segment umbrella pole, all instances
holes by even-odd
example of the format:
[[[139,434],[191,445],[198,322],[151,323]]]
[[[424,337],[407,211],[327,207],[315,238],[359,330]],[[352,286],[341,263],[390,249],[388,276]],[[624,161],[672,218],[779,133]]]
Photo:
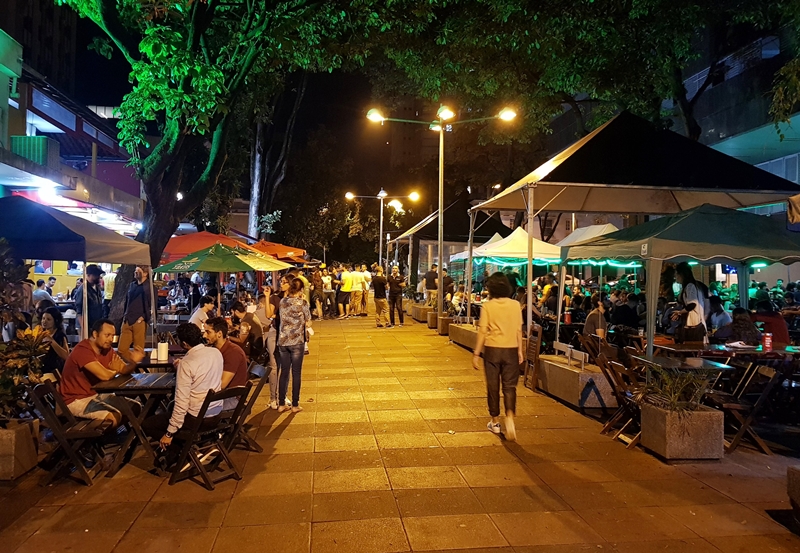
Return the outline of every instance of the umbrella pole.
[[[646,284],[647,296],[647,314],[646,321],[647,339],[646,352],[649,357],[653,355],[656,320],[659,285],[659,279],[653,275],[661,275],[662,260],[650,258],[646,262],[647,280]]]
[[[555,337],[555,341],[558,343],[563,309],[563,302],[565,286],[566,266],[563,262],[559,269],[558,297],[556,326]]]
[[[83,283],[82,306],[81,329],[81,340],[88,338],[88,285],[86,269],[87,261],[84,259],[83,266]]]

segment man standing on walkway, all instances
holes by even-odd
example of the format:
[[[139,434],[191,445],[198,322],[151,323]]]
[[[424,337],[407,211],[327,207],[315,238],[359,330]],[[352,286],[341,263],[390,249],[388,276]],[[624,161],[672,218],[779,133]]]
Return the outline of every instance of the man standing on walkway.
[[[437,297],[439,280],[437,270],[438,266],[434,263],[429,271],[424,276],[424,282],[427,299],[427,306],[437,306]]]
[[[97,264],[91,264],[85,267],[86,277],[86,282],[81,284],[75,292],[74,300],[76,304],[76,311],[79,317],[80,323],[83,324],[81,316],[83,315],[83,294],[87,292],[87,306],[88,324],[87,331],[92,328],[94,323],[102,318],[103,308],[102,304],[103,300],[103,292],[100,285],[100,278],[105,273]]]
[[[362,312],[362,303],[364,291],[364,286],[365,282],[363,274],[360,270],[359,266],[355,265],[351,273],[352,282],[350,304],[350,314],[353,316],[360,316]]]
[[[393,265],[391,274],[388,278],[389,294],[389,310],[390,322],[388,326],[390,328],[395,325],[395,317],[394,312],[396,307],[399,316],[399,326],[403,326],[404,322],[403,303],[403,290],[406,285],[405,277],[400,274],[398,265]]]
[[[386,297],[387,280],[383,275],[383,267],[377,267],[375,277],[372,278],[372,284],[374,291],[374,298],[376,313],[376,326],[379,328],[390,326],[387,315],[388,307],[388,303]]]
[[[443,276],[442,279],[442,293],[445,297],[449,295],[451,299],[455,291],[454,282],[453,278],[448,275],[448,270],[443,268],[442,271]]]
[[[122,327],[119,339],[118,352],[125,359],[129,358],[131,342],[137,350],[143,349],[145,344],[146,332],[150,319],[152,301],[151,288],[148,282],[147,267],[136,267],[134,274],[134,280],[131,284],[126,296]]]
[[[368,316],[368,308],[367,308],[369,292],[372,280],[372,274],[369,270],[366,264],[362,264],[361,269],[361,273],[363,277],[364,282],[363,287],[363,293],[361,307],[361,316],[365,317]]]
[[[352,273],[351,275],[348,265],[343,265],[339,278],[337,279],[340,284],[340,291],[338,295],[339,320],[344,319],[350,316],[350,302],[353,283]]]

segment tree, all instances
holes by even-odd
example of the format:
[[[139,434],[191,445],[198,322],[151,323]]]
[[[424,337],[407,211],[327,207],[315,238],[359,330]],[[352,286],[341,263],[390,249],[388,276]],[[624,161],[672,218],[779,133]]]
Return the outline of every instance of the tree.
[[[371,19],[358,20],[359,12],[367,3],[361,3],[352,9],[348,2],[329,0],[324,2],[255,0],[224,2],[220,0],[167,0],[160,2],[143,2],[139,0],[54,0],[76,10],[80,16],[90,18],[131,67],[132,90],[124,99],[120,108],[119,135],[121,143],[132,156],[131,161],[142,181],[147,199],[143,227],[137,239],[150,245],[152,265],[157,265],[161,252],[180,222],[198,208],[216,186],[228,156],[227,140],[232,120],[231,115],[256,72],[282,74],[295,68],[322,70],[338,66],[347,52],[346,48],[333,48],[329,42],[354,30],[366,28]],[[162,136],[156,144],[148,144],[144,132],[148,121],[157,121]]]

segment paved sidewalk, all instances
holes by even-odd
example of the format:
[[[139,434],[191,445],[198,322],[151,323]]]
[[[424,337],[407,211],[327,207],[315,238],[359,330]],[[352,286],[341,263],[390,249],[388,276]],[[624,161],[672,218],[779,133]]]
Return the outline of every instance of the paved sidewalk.
[[[315,323],[316,332],[303,368],[302,412],[295,415],[266,410],[267,396],[256,409],[257,438],[265,449],[264,454],[235,453],[245,478],[220,484],[213,493],[187,481],[171,487],[133,462],[112,479],[101,478],[92,489],[64,481],[47,489],[38,488],[35,478],[27,478],[15,488],[0,488],[5,523],[12,509],[26,514],[0,534],[0,551],[37,552],[76,550],[84,552],[197,552],[368,553],[447,550],[507,553],[563,553],[586,551],[709,553],[800,552],[800,540],[770,516],[785,517],[789,509],[784,468],[794,460],[741,450],[720,463],[667,466],[641,451],[631,451],[599,433],[600,425],[547,397],[518,386],[517,444],[488,433],[483,376],[471,368],[471,354],[417,323],[394,329],[375,329],[372,316],[364,319]]]

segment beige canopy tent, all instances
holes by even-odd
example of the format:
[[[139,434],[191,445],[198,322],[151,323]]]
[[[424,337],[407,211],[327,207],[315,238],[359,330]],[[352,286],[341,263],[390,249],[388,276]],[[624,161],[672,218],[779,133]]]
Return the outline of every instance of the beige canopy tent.
[[[547,260],[553,263],[559,263],[561,255],[561,248],[556,245],[552,244],[530,237],[525,229],[518,227],[507,237],[486,247],[479,248],[476,253],[481,257],[491,257],[501,259],[523,259],[528,257],[529,241],[532,242],[533,255],[533,259]]]
[[[535,225],[535,217],[539,212],[608,213],[664,215],[673,214],[705,204],[736,208],[766,205],[785,201],[800,192],[800,186],[668,130],[656,128],[647,121],[624,111],[561,152],[501,193],[472,208],[473,213],[480,211],[527,211],[527,227],[532,239]],[[532,247],[528,256],[528,320],[532,320],[531,268],[533,254]]]
[[[585,227],[575,229],[566,237],[557,243],[556,245],[562,247],[568,246],[592,240],[600,236],[619,230],[615,225],[608,223],[604,224],[598,225],[592,225]]]
[[[739,275],[747,275],[750,263],[759,262],[788,264],[800,261],[800,234],[787,229],[784,220],[711,205],[704,205],[681,213],[660,218],[606,235],[589,242],[562,249],[565,261],[579,259],[595,259],[640,260],[646,262],[647,275],[647,307],[656,306],[662,262],[695,261],[705,263],[722,263],[740,266]],[[652,354],[656,309],[648,308],[647,315],[648,354]],[[740,294],[746,289],[740,284]]]

